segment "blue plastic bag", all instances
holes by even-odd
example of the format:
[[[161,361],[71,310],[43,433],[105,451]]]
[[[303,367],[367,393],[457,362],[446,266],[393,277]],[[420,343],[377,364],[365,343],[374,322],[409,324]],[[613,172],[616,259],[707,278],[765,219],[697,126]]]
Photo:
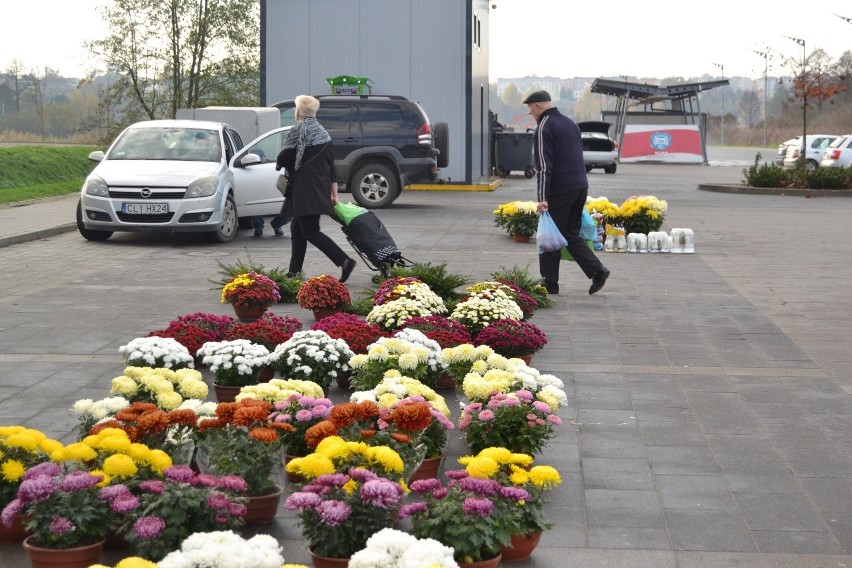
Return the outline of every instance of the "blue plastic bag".
[[[584,207],[582,213],[580,236],[582,240],[591,241],[593,242],[597,240],[597,225],[594,219],[588,211]]]
[[[539,219],[536,239],[539,254],[546,252],[551,252],[559,250],[567,245],[567,241],[555,224],[549,212],[545,211],[540,214]]]

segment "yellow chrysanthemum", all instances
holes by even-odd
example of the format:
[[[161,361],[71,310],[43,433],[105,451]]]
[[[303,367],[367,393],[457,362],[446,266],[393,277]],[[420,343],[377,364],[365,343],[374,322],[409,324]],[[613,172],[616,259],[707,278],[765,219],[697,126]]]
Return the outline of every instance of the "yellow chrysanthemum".
[[[169,381],[170,383],[175,384],[179,382],[177,374],[171,369],[163,367],[158,367],[153,370],[153,374],[157,375]]]
[[[191,380],[185,380],[179,384],[179,388],[184,397],[203,400],[207,397],[209,390],[207,384],[201,381]]]
[[[139,463],[144,463],[149,464],[151,459],[151,449],[146,445],[139,443],[133,443],[123,452]]]
[[[62,448],[63,444],[57,440],[49,438],[46,438],[39,443],[39,448],[46,454],[50,455],[55,451]]]
[[[345,440],[338,436],[329,436],[321,441],[316,447],[315,452],[324,456],[331,460],[341,456],[345,457],[349,455],[349,450]]]
[[[19,448],[29,452],[35,451],[39,446],[39,439],[31,434],[30,430],[25,430],[8,436],[3,442],[5,446],[12,448]]]
[[[469,475],[473,477],[486,479],[494,476],[498,471],[500,466],[494,459],[480,455],[471,459],[467,464],[465,468]]]
[[[336,469],[334,463],[328,458],[320,454],[315,453],[304,457],[291,459],[286,466],[286,472],[297,474],[309,479],[313,479],[322,475],[334,473]]]
[[[111,393],[121,395],[127,398],[131,397],[137,393],[138,389],[138,383],[133,379],[126,376],[121,376],[112,379],[111,386]]]
[[[58,462],[63,461],[89,461],[94,459],[97,457],[97,453],[91,446],[84,443],[72,443],[58,450],[51,454],[51,459]]]
[[[183,397],[177,393],[172,391],[170,392],[157,392],[156,397],[157,403],[159,407],[165,410],[172,410],[177,408],[183,403]]]
[[[368,456],[370,446],[363,442],[357,441],[345,441],[345,457],[352,456]]]
[[[532,467],[529,472],[530,481],[536,486],[549,489],[561,483],[561,478],[558,471],[551,466],[541,465]]]
[[[490,458],[499,464],[503,464],[512,463],[512,452],[506,448],[500,447],[489,447],[480,451],[476,456]]]
[[[140,557],[130,557],[123,559],[116,564],[115,568],[157,568],[157,564],[155,563]]]
[[[399,402],[400,398],[392,393],[388,392],[379,396],[377,400],[378,405],[383,408],[389,408],[393,406]]]
[[[173,464],[171,457],[165,452],[159,449],[151,449],[148,458],[148,463],[151,468],[161,476],[165,470]]]
[[[137,473],[138,467],[132,458],[124,454],[116,454],[108,457],[104,460],[103,467],[103,471],[112,477],[127,478],[131,477]]]
[[[522,453],[512,453],[507,463],[524,467],[528,467],[533,463],[534,459],[531,455],[526,454]]]
[[[97,437],[102,439],[107,438],[117,438],[129,440],[127,432],[122,429],[118,428],[105,428],[98,433]]]
[[[348,495],[352,495],[358,487],[357,481],[351,479],[346,483],[344,484],[342,488]]]
[[[104,471],[100,469],[96,469],[89,472],[93,475],[100,476],[103,478],[100,482],[95,485],[98,487],[104,487],[110,484],[111,480],[111,476]]]
[[[98,449],[113,453],[126,453],[132,444],[128,437],[112,436],[106,436],[100,438],[96,447]]]
[[[411,370],[416,369],[420,362],[417,355],[414,353],[404,353],[399,356],[398,362],[400,369],[405,370]]]
[[[529,481],[529,472],[523,468],[515,466],[511,466],[510,480],[513,484],[517,486],[521,486],[526,485]]]
[[[26,468],[23,463],[15,459],[10,459],[3,462],[0,466],[0,476],[6,481],[13,484],[18,482],[23,476],[26,471]]]
[[[0,437],[6,437],[20,432],[26,429],[25,427],[18,425],[12,426],[4,426],[0,427]]]
[[[370,463],[380,465],[385,471],[397,473],[401,473],[404,469],[404,464],[402,459],[396,451],[389,447],[385,446],[370,447],[367,458]]]

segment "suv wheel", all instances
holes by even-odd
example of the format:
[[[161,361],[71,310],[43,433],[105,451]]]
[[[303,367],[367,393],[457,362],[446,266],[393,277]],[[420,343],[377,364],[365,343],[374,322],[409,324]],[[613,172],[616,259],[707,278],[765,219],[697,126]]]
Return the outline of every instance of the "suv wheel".
[[[400,191],[399,185],[395,175],[388,167],[378,164],[369,164],[357,170],[350,185],[350,191],[358,204],[368,209],[385,207],[391,204],[396,198]]]
[[[617,169],[617,165],[615,164],[611,164],[604,167],[604,170],[606,174],[612,174],[616,173]]]
[[[206,233],[208,240],[217,243],[226,243],[232,241],[236,237],[238,224],[237,212],[233,196],[229,194],[226,199],[221,222],[217,230]]]
[[[104,241],[112,237],[113,231],[103,231],[87,229],[83,224],[82,213],[82,206],[80,200],[78,202],[76,213],[76,221],[78,230],[82,237],[91,241]]]
[[[437,166],[440,168],[446,168],[449,164],[449,141],[448,124],[445,122],[439,122],[434,124],[433,129],[434,145],[439,151],[437,158]]]

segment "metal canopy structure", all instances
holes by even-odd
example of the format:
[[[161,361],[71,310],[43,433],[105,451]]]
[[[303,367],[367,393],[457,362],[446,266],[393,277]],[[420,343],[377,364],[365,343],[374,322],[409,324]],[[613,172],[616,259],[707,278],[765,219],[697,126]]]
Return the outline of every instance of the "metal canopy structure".
[[[644,107],[644,109],[635,113],[643,115],[660,115],[682,117],[683,124],[696,124],[697,119],[702,133],[702,149],[706,163],[705,135],[703,117],[700,110],[699,93],[714,88],[729,85],[729,80],[725,79],[711,81],[663,86],[599,78],[592,83],[591,93],[617,97],[616,110],[615,137],[619,142],[619,155],[623,139],[624,130],[628,115],[628,108]]]

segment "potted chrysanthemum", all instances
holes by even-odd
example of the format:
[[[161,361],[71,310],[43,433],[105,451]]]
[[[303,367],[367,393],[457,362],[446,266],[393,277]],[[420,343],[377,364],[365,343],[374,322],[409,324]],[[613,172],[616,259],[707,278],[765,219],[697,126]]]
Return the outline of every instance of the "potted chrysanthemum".
[[[346,313],[338,313],[321,319],[311,326],[312,330],[325,331],[330,337],[344,340],[354,353],[366,353],[369,346],[381,337],[390,337],[389,333],[376,324],[370,323],[359,315]]]
[[[309,396],[316,398],[322,398],[325,396],[324,391],[320,385],[312,381],[296,379],[273,379],[267,382],[246,386],[241,389],[235,400],[238,402],[243,399],[250,398],[258,400],[263,400],[272,403],[288,400],[292,395]]]
[[[459,568],[453,557],[454,552],[451,547],[446,546],[431,538],[420,539],[408,533],[392,528],[384,528],[372,536],[367,540],[366,547],[353,554],[349,561],[348,568],[407,568],[417,566],[428,566],[434,568]]]
[[[521,320],[507,319],[501,319],[491,323],[477,334],[475,344],[489,346],[496,352],[506,357],[515,357],[523,359],[529,364],[533,355],[544,347],[547,343],[547,338],[543,331],[536,325]]]
[[[347,286],[331,275],[318,275],[303,282],[297,294],[297,301],[299,306],[313,311],[315,319],[319,320],[327,316],[345,309],[352,302]]]
[[[242,273],[234,276],[223,286],[221,294],[221,302],[231,304],[237,316],[241,321],[250,322],[259,318],[269,307],[280,300],[280,294],[278,284],[265,275],[252,271],[246,273]]]
[[[232,401],[242,386],[249,385],[257,382],[262,368],[267,364],[269,352],[264,346],[253,343],[245,338],[227,341],[205,343],[198,351],[198,355],[202,360],[202,364],[208,367],[215,375],[214,386],[219,401]]]
[[[275,402],[269,419],[275,422],[286,423],[294,428],[280,431],[280,435],[288,456],[299,457],[307,455],[310,451],[305,440],[305,433],[311,427],[327,418],[333,405],[332,401],[324,397],[317,397],[293,393],[287,399]]]
[[[297,332],[287,341],[277,346],[268,359],[282,377],[287,378],[313,381],[326,390],[330,385],[331,381],[349,373],[349,361],[354,355],[344,340],[333,338],[323,331],[308,330]]]
[[[47,437],[44,433],[38,430],[16,425],[14,426],[0,426],[0,509],[5,507],[16,498],[20,486],[28,470],[42,463],[49,462],[51,453],[63,445],[58,441]],[[11,515],[0,523],[0,543],[9,543],[23,541],[26,535],[21,515]]]
[[[367,354],[356,355],[351,358],[349,363],[353,370],[350,385],[356,390],[371,390],[384,378],[386,372],[393,370],[422,381],[430,387],[435,387],[438,379],[445,370],[440,355],[440,347],[436,342],[427,338],[423,333],[413,329],[405,329],[390,338],[381,338],[368,348]]]
[[[493,212],[495,216],[495,225],[504,228],[508,234],[514,238],[517,242],[528,242],[530,237],[535,234],[538,226],[538,214],[535,201],[513,201],[498,205],[498,208]]]
[[[157,564],[155,568],[194,568],[202,566],[206,568],[228,568],[234,565],[236,558],[241,566],[256,568],[287,568],[295,565],[287,565],[281,553],[281,547],[274,537],[264,534],[259,534],[247,539],[232,531],[195,532],[182,541],[180,549],[171,552]]]
[[[123,374],[112,379],[110,393],[126,398],[129,402],[150,402],[165,410],[177,409],[188,399],[204,400],[208,393],[208,388],[199,371],[186,368],[175,371],[165,368],[135,367],[131,366],[124,369]]]
[[[174,370],[194,367],[194,358],[187,348],[176,340],[169,337],[155,337],[143,337],[134,339],[119,348],[120,352],[129,366],[160,368],[168,368]]]
[[[498,288],[488,288],[477,292],[471,293],[468,297],[457,304],[448,318],[463,324],[474,338],[484,327],[495,321],[501,319],[512,319],[519,320],[523,318],[523,312],[515,301],[504,291]]]
[[[415,329],[423,333],[426,337],[435,341],[439,344],[442,349],[455,346],[466,343],[470,343],[472,339],[466,328],[458,322],[442,315],[433,314],[428,316],[416,317],[406,320],[402,325],[402,329]]]

